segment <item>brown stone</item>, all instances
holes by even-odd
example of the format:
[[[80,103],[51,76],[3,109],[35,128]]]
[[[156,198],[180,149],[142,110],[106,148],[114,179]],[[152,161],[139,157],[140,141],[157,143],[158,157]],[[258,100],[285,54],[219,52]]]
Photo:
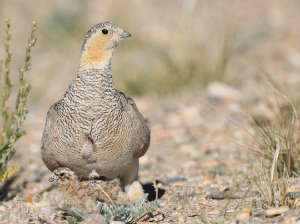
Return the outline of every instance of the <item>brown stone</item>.
[[[212,193],[207,195],[205,198],[208,199],[222,200],[230,198],[231,199],[242,199],[246,197],[246,198],[251,197],[260,196],[259,192],[255,191],[252,191],[240,190],[236,192],[225,191],[223,192]]]
[[[33,196],[35,195],[32,193],[30,194],[25,198],[25,202],[30,202],[28,203],[35,202],[39,202],[38,198]]]
[[[300,217],[291,217],[287,219],[282,222],[281,224],[290,224],[295,223],[298,219],[299,221]]]
[[[271,217],[279,215],[290,210],[289,209],[288,207],[280,207],[278,208],[271,208],[265,211],[265,216],[267,217]]]
[[[236,216],[236,219],[239,220],[244,220],[251,216],[251,208],[246,207],[244,208],[243,208],[240,214]]]
[[[204,198],[201,198],[198,202],[199,206],[200,205],[208,206],[209,205],[208,201]]]
[[[176,182],[172,184],[171,185],[171,186],[178,187],[182,187],[187,183],[185,182]]]

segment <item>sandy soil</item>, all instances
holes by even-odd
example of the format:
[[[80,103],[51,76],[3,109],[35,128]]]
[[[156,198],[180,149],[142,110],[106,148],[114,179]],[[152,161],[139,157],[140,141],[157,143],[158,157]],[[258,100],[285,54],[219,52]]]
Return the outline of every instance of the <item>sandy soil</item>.
[[[160,215],[148,219],[143,223],[201,223],[200,215],[211,223],[226,222],[220,218],[220,212],[224,211],[227,201],[222,193],[227,191],[236,183],[241,183],[239,190],[246,190],[253,178],[253,168],[248,162],[252,156],[249,151],[237,145],[236,143],[249,147],[255,147],[255,142],[241,127],[253,132],[251,127],[244,118],[243,108],[246,103],[258,116],[268,119],[272,118],[270,110],[263,99],[264,94],[272,96],[272,92],[267,79],[257,67],[257,60],[282,87],[283,91],[295,100],[299,101],[298,95],[300,80],[299,72],[300,66],[299,52],[300,42],[300,33],[298,25],[300,20],[298,1],[281,2],[267,1],[254,1],[248,2],[232,0],[227,2],[221,1],[196,1],[193,12],[194,38],[200,38],[204,42],[224,34],[229,27],[239,34],[239,39],[243,45],[233,57],[227,72],[228,79],[225,92],[218,93],[223,87],[212,85],[204,89],[186,88],[165,96],[153,96],[133,97],[142,114],[148,119],[152,130],[151,145],[147,153],[140,161],[139,177],[152,201],[155,197],[152,182],[152,177],[157,181],[159,192],[159,202],[163,207],[164,216]],[[55,187],[48,180],[52,174],[41,161],[40,146],[47,111],[51,105],[62,97],[69,83],[76,73],[78,57],[82,41],[82,37],[71,39],[69,44],[62,43],[51,45],[52,41],[58,41],[57,37],[51,36],[47,27],[47,15],[59,7],[67,7],[69,3],[52,3],[48,2],[44,5],[27,1],[27,7],[15,1],[9,3],[2,1],[0,20],[9,16],[22,27],[27,26],[34,19],[43,23],[40,40],[32,63],[34,66],[29,80],[33,87],[33,94],[29,100],[28,107],[29,112],[24,128],[28,133],[16,145],[17,152],[10,164],[21,166],[21,171],[15,176],[1,185],[0,223],[7,220],[13,198],[17,196],[31,207],[33,195],[39,194],[39,202],[35,205],[39,209],[47,205],[48,199]],[[167,43],[172,35],[177,14],[183,10],[181,1],[150,2],[135,1],[139,8],[134,18],[130,18],[132,27],[136,34],[155,42]],[[253,192],[244,199],[232,199],[224,215],[228,217],[241,207],[251,208],[251,216],[247,217],[248,212],[243,212],[246,217],[241,223],[292,223],[300,219],[300,209],[291,210],[270,218],[264,216],[268,207],[257,193],[258,189],[253,185]],[[87,4],[88,15],[85,22],[87,29],[92,25],[109,17],[109,11],[120,9],[117,5],[105,0],[102,8],[96,3]],[[13,50],[16,54],[16,60],[12,63],[15,68],[23,59],[16,48],[23,44],[13,40],[16,46]],[[26,28],[18,29],[15,25],[11,31],[18,36],[26,35]],[[290,187],[292,191],[298,191],[298,179],[294,178]],[[113,66],[117,67],[120,59],[117,52]],[[211,194],[223,195],[223,199],[212,199]],[[185,191],[190,195],[192,190],[196,193],[187,197]],[[102,13],[98,15],[97,6]],[[114,81],[118,86],[118,78]],[[126,5],[123,1],[120,7]]]

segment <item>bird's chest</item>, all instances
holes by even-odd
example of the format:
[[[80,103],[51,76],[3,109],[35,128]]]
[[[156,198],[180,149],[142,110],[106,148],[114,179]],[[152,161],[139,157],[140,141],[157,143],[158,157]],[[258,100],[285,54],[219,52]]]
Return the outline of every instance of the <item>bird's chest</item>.
[[[133,147],[133,140],[132,136],[133,136],[131,124],[127,119],[126,116],[123,116],[122,113],[114,116],[108,116],[100,117],[92,122],[91,133],[90,132],[93,146],[90,152],[91,159],[93,158],[97,158],[97,162],[107,169],[116,162],[118,163],[125,164],[126,162],[130,162],[134,152]]]
[[[132,124],[130,119],[124,113],[112,110],[106,109],[108,110],[103,110],[99,113],[98,118],[93,120],[91,127],[91,132],[92,138],[98,141],[99,142],[103,142],[103,144],[107,144],[111,142],[113,142],[117,144],[117,142],[121,141],[121,142],[126,140],[126,137],[128,139],[132,131]]]

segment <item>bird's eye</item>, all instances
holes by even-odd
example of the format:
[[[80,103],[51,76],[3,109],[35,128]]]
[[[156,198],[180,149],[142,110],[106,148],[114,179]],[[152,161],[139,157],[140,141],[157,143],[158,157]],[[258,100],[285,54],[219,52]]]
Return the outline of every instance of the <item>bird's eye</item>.
[[[64,173],[60,173],[60,177],[64,176]]]
[[[102,32],[103,34],[107,34],[108,32],[108,30],[107,29],[103,29]]]

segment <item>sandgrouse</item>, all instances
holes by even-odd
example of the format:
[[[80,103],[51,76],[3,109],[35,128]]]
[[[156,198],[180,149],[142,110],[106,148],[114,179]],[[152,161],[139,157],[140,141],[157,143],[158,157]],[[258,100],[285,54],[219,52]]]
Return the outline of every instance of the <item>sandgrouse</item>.
[[[127,189],[138,178],[139,160],[146,152],[150,143],[150,129],[134,102],[129,96],[115,89],[112,77],[111,68],[111,61],[113,53],[117,46],[122,42],[124,38],[131,36],[128,32],[124,31],[116,25],[110,22],[104,22],[94,26],[88,31],[83,44],[80,56],[80,64],[79,71],[61,100],[51,106],[47,114],[46,122],[42,140],[42,145],[41,149],[43,161],[49,170],[53,171],[60,167],[67,167],[74,171],[81,179],[88,179],[90,173],[94,170],[98,173],[102,180],[116,180],[123,189]]]
[[[54,183],[57,187],[58,192],[62,194],[64,199],[67,201],[67,206],[69,209],[73,206],[77,207],[81,209],[85,209],[85,205],[88,200],[98,201],[106,203],[111,205],[111,200],[116,201],[119,193],[121,189],[119,186],[107,181],[95,180],[88,180],[80,182],[77,175],[72,171],[69,168],[61,167],[55,170],[54,170],[52,175],[49,181]]]

